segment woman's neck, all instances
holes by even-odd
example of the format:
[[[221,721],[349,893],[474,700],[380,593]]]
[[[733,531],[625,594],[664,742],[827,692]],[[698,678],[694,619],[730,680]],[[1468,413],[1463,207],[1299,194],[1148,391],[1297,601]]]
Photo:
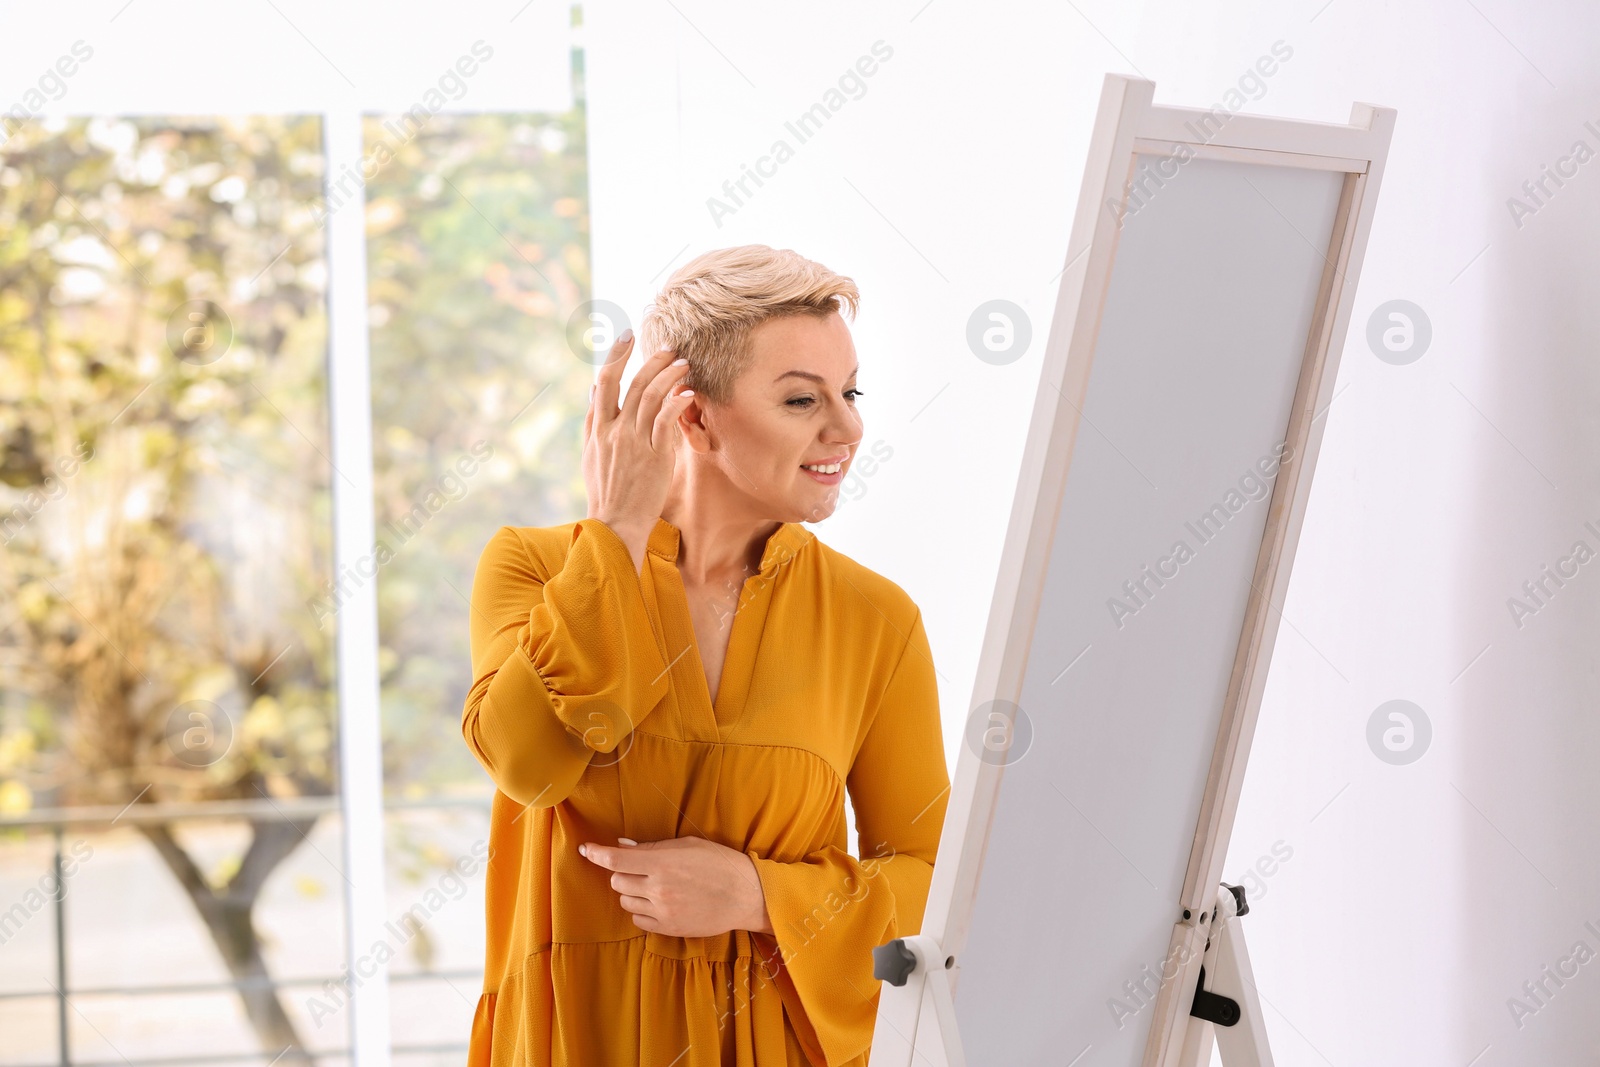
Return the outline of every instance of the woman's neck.
[[[679,530],[679,549],[677,565],[685,583],[700,585],[734,576],[742,578],[758,571],[769,538],[783,525],[777,520],[730,517],[728,509],[696,506],[693,502],[671,501],[663,508],[662,518]]]

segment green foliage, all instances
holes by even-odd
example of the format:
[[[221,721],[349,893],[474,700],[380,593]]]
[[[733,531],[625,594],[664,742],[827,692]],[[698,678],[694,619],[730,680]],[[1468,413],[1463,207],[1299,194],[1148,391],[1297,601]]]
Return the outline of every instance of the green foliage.
[[[331,568],[324,233],[318,217],[323,162],[315,119],[224,119],[60,120],[23,127],[0,152],[0,587],[5,591],[0,752],[16,753],[0,764],[0,807],[40,794],[51,804],[124,796],[127,786],[155,780],[170,798],[244,795],[258,778],[289,794],[332,789],[332,636]],[[369,118],[366,138],[391,150],[367,188],[377,532],[390,553],[378,579],[388,784],[408,794],[483,780],[459,739],[458,709],[470,684],[466,596],[480,547],[498,525],[567,522],[583,504],[578,435],[591,368],[567,348],[566,321],[590,293],[585,121],[581,103],[566,115],[435,115],[419,131]],[[174,706],[191,699],[214,700],[235,725],[233,746],[216,764],[196,769],[173,759],[164,729]],[[224,315],[203,324],[233,337],[220,359],[172,348],[189,302],[212,301]]]
[[[389,787],[414,794],[485,780],[460,739],[459,715],[471,682],[467,601],[479,552],[498,526],[564,523],[583,513],[580,431],[592,368],[567,348],[566,322],[590,293],[585,122],[582,105],[563,115],[436,115],[409,141],[395,135],[399,125],[369,118],[365,129],[368,154],[382,140],[394,156],[367,181],[367,216],[377,527],[379,536],[400,548],[379,573],[380,628],[386,655],[383,700]],[[466,477],[454,465],[475,449],[489,456]]]
[[[331,790],[331,633],[320,632],[303,605],[329,571],[324,240],[313,213],[321,192],[320,125],[310,118],[246,119],[72,119],[26,124],[0,150],[0,596],[0,687],[6,695],[0,737],[29,733],[30,758],[0,766],[12,806],[123,800],[146,783],[163,800],[259,795],[262,782],[279,795]],[[202,692],[232,720],[234,742],[214,759],[179,760],[167,733],[174,709]],[[241,729],[263,699],[288,710],[277,733]]]

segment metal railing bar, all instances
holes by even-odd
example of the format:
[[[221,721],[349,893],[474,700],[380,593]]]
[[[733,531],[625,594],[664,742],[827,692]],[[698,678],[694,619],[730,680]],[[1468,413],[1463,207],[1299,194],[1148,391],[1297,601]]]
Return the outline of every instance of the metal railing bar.
[[[70,995],[76,1000],[84,997],[105,996],[180,995],[212,993],[232,994],[245,989],[304,987],[320,988],[329,982],[340,984],[343,980],[338,976],[278,979],[267,977],[233,980],[225,979],[210,983],[197,983],[157,986],[111,986],[91,988],[71,988]],[[453,979],[482,979],[483,970],[473,970],[389,973],[389,982],[447,981]],[[0,991],[0,1001],[13,1000],[55,998],[58,994],[53,990],[34,991],[24,990]]]
[[[260,1052],[225,1053],[179,1057],[167,1056],[149,1059],[126,1059],[90,1061],[86,1060],[71,1060],[71,1067],[176,1067],[224,1062],[245,1062],[255,1060],[274,1062],[271,1054]],[[468,1044],[456,1044],[391,1046],[391,1053],[402,1055],[453,1054],[468,1052]],[[306,1050],[304,1056],[315,1059],[321,1059],[351,1055],[348,1048]],[[59,1067],[57,1062],[40,1062],[32,1064],[7,1065],[9,1067]],[[295,1063],[302,1061],[285,1057],[276,1062]]]
[[[71,826],[88,827],[107,825],[149,824],[210,819],[258,819],[264,821],[279,821],[335,813],[340,810],[340,801],[337,795],[227,800],[186,803],[138,804],[123,808],[112,805],[44,808],[25,813],[0,816],[0,829],[40,829]],[[439,797],[422,800],[391,800],[384,803],[385,811],[462,809],[469,808],[488,809],[492,802],[492,793],[479,796]]]

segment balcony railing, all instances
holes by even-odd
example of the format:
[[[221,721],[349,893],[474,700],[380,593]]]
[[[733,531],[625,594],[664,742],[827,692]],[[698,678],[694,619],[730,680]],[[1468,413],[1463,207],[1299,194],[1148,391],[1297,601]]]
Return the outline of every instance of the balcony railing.
[[[194,983],[72,987],[68,970],[68,939],[64,890],[53,894],[54,978],[51,991],[0,991],[0,1003],[53,998],[56,1005],[59,1056],[55,1062],[11,1065],[7,1067],[159,1067],[220,1063],[279,1062],[289,1050],[171,1056],[141,1059],[86,1060],[72,1058],[69,1028],[75,999],[116,996],[172,996],[255,989],[322,988],[330,981],[339,982],[342,976],[310,976],[282,979],[266,977]],[[340,813],[340,797],[330,796],[230,800],[189,803],[160,803],[39,809],[24,814],[0,816],[0,831],[46,832],[53,837],[52,864],[56,887],[62,887],[65,832],[70,827],[105,831],[128,826],[203,821],[287,821]],[[488,795],[385,801],[385,811],[489,809],[491,800]],[[388,974],[390,984],[458,979],[481,983],[482,969]],[[468,1046],[465,1042],[429,1045],[391,1045],[395,1054],[465,1054]],[[352,1049],[341,1047],[301,1051],[302,1058],[351,1058]]]

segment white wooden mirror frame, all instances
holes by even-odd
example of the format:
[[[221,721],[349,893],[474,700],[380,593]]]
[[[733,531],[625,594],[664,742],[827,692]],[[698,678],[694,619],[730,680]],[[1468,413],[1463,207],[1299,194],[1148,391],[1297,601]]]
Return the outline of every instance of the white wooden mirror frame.
[[[1395,110],[1357,102],[1346,125],[1153,105],[1153,81],[1108,73],[1104,82],[1043,364],[1038,388],[970,706],[1015,707],[1020,694],[1121,230],[1116,204],[1126,205],[1137,156],[1209,159],[1343,172],[1344,180],[1285,437],[1293,449],[1275,481],[1193,842],[1171,933],[1169,956],[1182,964],[1157,995],[1142,1067],[1180,1067],[1191,1019],[1189,1015],[1287,587],[1333,388],[1395,118]],[[883,982],[871,1060],[878,1067],[957,1067],[967,1062],[956,1031],[953,1001],[1004,768],[962,745],[920,935],[904,939],[919,961],[904,986]]]

